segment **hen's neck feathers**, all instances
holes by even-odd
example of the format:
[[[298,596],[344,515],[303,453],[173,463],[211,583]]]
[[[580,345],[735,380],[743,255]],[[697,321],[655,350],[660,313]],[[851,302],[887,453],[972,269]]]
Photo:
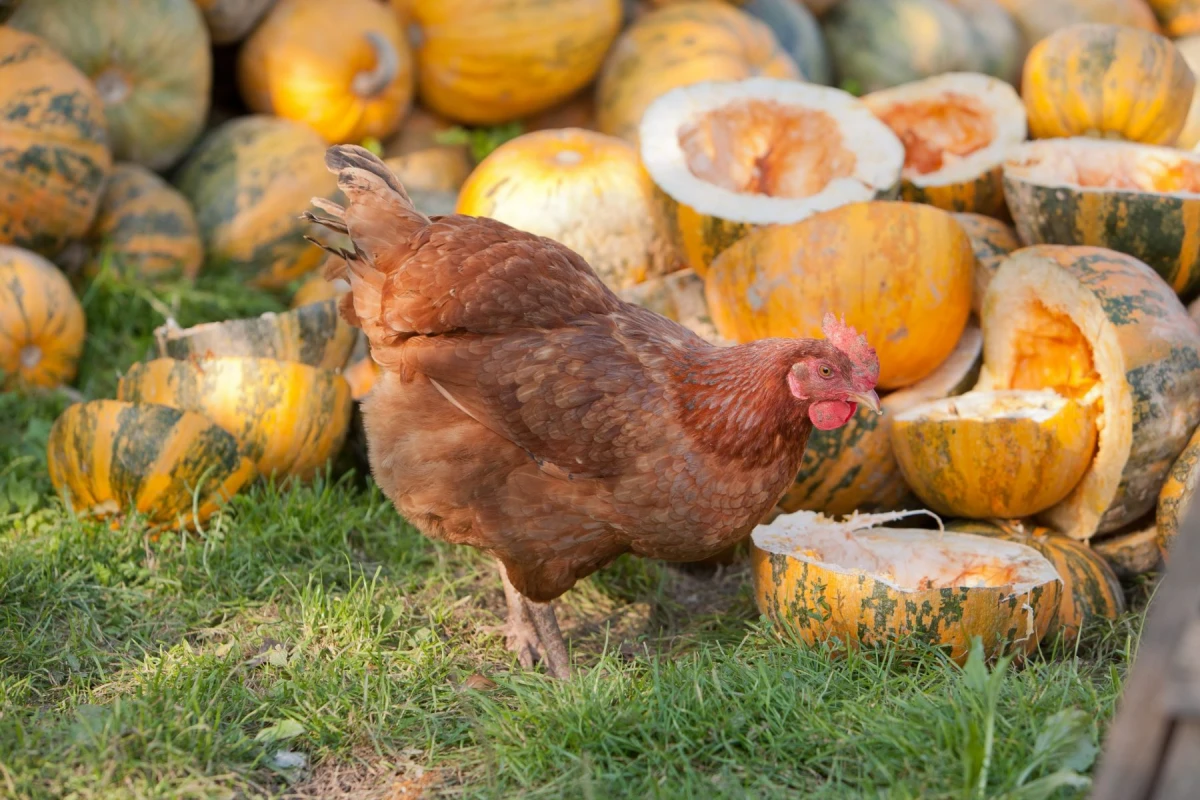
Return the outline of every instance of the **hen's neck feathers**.
[[[681,421],[701,445],[714,452],[745,461],[748,466],[765,466],[789,458],[799,460],[812,426],[808,416],[808,403],[793,397],[787,385],[787,373],[793,363],[817,352],[807,340],[765,339],[738,346],[695,348],[676,366],[677,394]]]

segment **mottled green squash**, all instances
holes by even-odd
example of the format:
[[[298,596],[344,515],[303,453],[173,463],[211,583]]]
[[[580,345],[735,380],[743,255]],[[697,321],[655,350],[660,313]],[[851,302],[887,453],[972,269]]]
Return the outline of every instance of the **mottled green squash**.
[[[834,83],[833,65],[820,27],[810,10],[795,0],[748,0],[740,5],[742,10],[764,22],[773,32],[781,48],[790,55],[799,67],[804,80],[818,84],[830,85]]]
[[[280,313],[269,312],[258,317],[228,320],[203,324],[184,329],[170,323],[155,330],[158,355],[181,360],[229,356],[244,356],[292,361],[326,369],[339,369],[345,365],[355,343],[355,331],[340,318],[335,300],[331,299]]]
[[[225,501],[255,477],[254,464],[240,453],[236,439],[202,415],[155,404],[136,404],[112,400],[97,400],[69,406],[52,426],[47,443],[47,462],[50,479],[64,503],[76,513],[105,518],[133,510],[145,516],[153,529],[174,526],[192,527],[202,523]]]
[[[1163,554],[1159,547],[1160,537],[1155,525],[1151,524],[1147,527],[1136,526],[1131,530],[1101,537],[1091,543],[1095,552],[1108,563],[1119,578],[1130,579],[1158,569],[1163,564]]]
[[[12,244],[52,258],[69,242],[84,234],[96,213],[105,182],[112,165],[103,106],[96,91],[87,78],[42,39],[7,26],[0,26],[0,244]]]
[[[993,276],[1001,263],[1008,254],[1022,246],[1012,227],[997,219],[979,214],[962,212],[952,214],[970,239],[977,260],[971,306],[973,312],[978,316],[981,311],[984,296]]]
[[[22,5],[8,23],[43,37],[91,79],[104,103],[114,156],[119,160],[132,161],[159,170],[172,166],[200,134],[208,111],[212,77],[212,61],[208,32],[199,10],[191,0],[33,0]]]
[[[1200,428],[1198,428],[1172,466],[1159,493],[1156,510],[1155,521],[1158,537],[1158,546],[1165,560],[1168,556],[1169,550],[1179,531],[1180,524],[1187,515],[1200,475]]]

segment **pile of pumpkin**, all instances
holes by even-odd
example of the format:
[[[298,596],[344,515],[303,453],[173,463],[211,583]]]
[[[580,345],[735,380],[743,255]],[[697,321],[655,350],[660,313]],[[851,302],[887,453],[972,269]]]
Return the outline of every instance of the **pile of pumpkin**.
[[[1151,570],[1163,556],[1196,482],[1200,445],[1200,330],[1183,307],[1200,291],[1200,85],[1200,0],[418,0],[22,0],[0,32],[0,315],[23,320],[16,336],[0,337],[0,366],[11,384],[69,383],[84,335],[84,317],[65,274],[86,278],[111,261],[144,280],[224,268],[265,290],[293,293],[290,312],[181,330],[166,321],[153,359],[129,369],[115,399],[72,405],[55,426],[49,450],[52,479],[72,508],[107,514],[135,506],[158,524],[195,523],[258,473],[304,479],[337,452],[377,368],[333,308],[341,288],[312,275],[322,258],[300,216],[312,198],[338,195],[322,157],[328,143],[359,142],[377,149],[426,212],[486,215],[562,241],[582,254],[614,289],[723,345],[768,336],[817,336],[825,311],[842,312],[878,349],[885,416],[862,411],[842,430],[813,433],[800,474],[752,550],[761,608],[813,640],[837,634],[867,641],[917,631],[964,654],[967,633],[992,635],[988,646],[1030,648],[1051,630],[1073,636],[1090,616],[1116,616],[1124,605],[1116,577]],[[824,517],[926,508],[952,520],[948,533],[881,528],[861,537],[879,544],[853,553],[833,540],[881,518],[830,528]],[[929,575],[894,575],[902,551]],[[862,605],[843,612],[838,595]]]

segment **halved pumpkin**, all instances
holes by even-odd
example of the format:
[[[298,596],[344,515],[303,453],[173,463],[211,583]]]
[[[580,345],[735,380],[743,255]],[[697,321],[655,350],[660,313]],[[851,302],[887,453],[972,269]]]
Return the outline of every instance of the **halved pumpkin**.
[[[710,343],[725,346],[734,344],[719,335],[712,321],[705,296],[705,283],[691,269],[683,269],[625,288],[616,292],[623,300],[646,308],[660,315],[679,323]]]
[[[778,503],[784,511],[808,510],[841,516],[855,511],[884,512],[899,510],[912,496],[892,452],[891,427],[897,414],[917,404],[930,400],[961,394],[977,381],[982,352],[982,335],[978,326],[969,322],[952,354],[931,375],[908,387],[885,394],[880,401],[885,413],[880,415],[861,407],[846,425],[831,431],[813,430],[808,439],[802,462],[795,481]]]
[[[1200,0],[1147,0],[1148,4],[1155,13],[1163,27],[1164,33],[1173,38],[1192,35],[1200,33]]]
[[[1130,530],[1100,537],[1090,543],[1094,551],[1108,563],[1118,577],[1128,579],[1156,570],[1162,565],[1164,555],[1159,545],[1161,538],[1154,523],[1144,527],[1139,525]]]
[[[1060,603],[1046,637],[1052,638],[1061,633],[1066,644],[1074,641],[1082,630],[1095,619],[1115,619],[1124,613],[1126,606],[1122,588],[1111,567],[1086,543],[1075,540],[1043,527],[1024,524],[1018,521],[994,520],[990,521],[953,521],[947,524],[947,530],[997,537],[1031,547],[1039,552],[1053,564],[1063,584]]]
[[[1043,511],[1065,499],[1090,467],[1097,437],[1094,409],[1049,390],[971,392],[955,397],[927,402],[900,412],[892,422],[891,439],[894,453],[907,483],[926,506],[939,514],[976,519],[1026,517]]]
[[[1166,474],[1200,420],[1200,331],[1169,286],[1150,268],[1133,257],[1102,248],[1040,245],[1017,250],[1000,266],[985,296],[981,320],[984,338],[984,364],[977,389],[1051,389],[1068,398],[1098,403],[1098,441],[1095,458],[1081,481],[1064,500],[1041,515],[1053,527],[1076,539],[1088,539],[1131,523],[1153,508]]]
[[[1005,257],[1014,250],[1019,249],[1021,244],[1013,228],[1005,223],[995,218],[973,213],[955,213],[953,216],[970,239],[976,258],[975,276],[971,304],[972,311],[978,316],[981,311],[983,298],[994,274]]]
[[[865,105],[899,137],[906,150],[901,189],[903,200],[923,202],[951,211],[979,213],[1001,218],[1006,215],[1001,169],[1007,151],[1027,137],[1024,105],[1012,86],[997,78],[977,73],[948,73],[873,93],[863,98]]]
[[[516,228],[554,239],[580,254],[613,290],[627,287],[675,269],[679,258],[659,216],[653,183],[639,161],[634,146],[616,137],[576,128],[528,133],[502,144],[478,165],[459,192],[456,214],[495,218]]]
[[[202,268],[204,253],[196,218],[187,200],[163,179],[147,168],[136,164],[116,164],[107,183],[99,211],[86,236],[77,244],[78,248],[70,247],[58,259],[65,269],[76,253],[86,275],[92,276],[99,272],[106,257],[112,257],[117,268],[127,270],[143,278],[180,277],[193,280]]]
[[[1086,136],[1118,138],[1150,144],[1173,145],[1185,123],[1196,81],[1184,58],[1169,40],[1155,33],[1119,25],[1077,24],[1057,31],[1034,46],[1025,61],[1022,86],[1030,133],[1035,138]]]
[[[841,314],[874,345],[880,363],[879,388],[892,389],[910,385],[932,373],[954,350],[969,317],[975,258],[969,239],[950,213],[922,204],[877,201],[845,205],[791,225],[774,225],[755,230],[716,257],[706,279],[706,295],[714,323],[722,337],[740,342],[769,337],[817,337],[825,313]]]
[[[348,429],[352,407],[351,387],[339,373],[298,363],[261,358],[228,357],[184,361],[166,358],[135,364],[118,381],[117,398],[124,401],[161,404],[202,414],[233,435],[245,455],[253,460],[260,475],[308,479],[339,451]]]
[[[1158,534],[1158,545],[1164,558],[1168,557],[1169,550],[1179,530],[1180,523],[1186,518],[1200,475],[1200,428],[1198,428],[1172,466],[1159,492],[1156,509],[1155,523]]]
[[[336,299],[306,305],[281,313],[269,312],[257,317],[206,323],[183,329],[171,320],[154,331],[159,356],[183,360],[230,356],[267,358],[296,362],[326,369],[338,369],[344,366],[354,345],[355,331],[339,315]]]
[[[905,154],[900,141],[861,101],[838,89],[770,78],[756,78],[739,81],[711,82],[682,87],[664,94],[650,105],[640,125],[641,158],[659,190],[668,228],[693,271],[704,278],[713,259],[756,227],[798,222],[818,212],[855,202],[896,195]]]
[[[47,442],[47,462],[50,479],[58,494],[74,513],[104,518],[133,510],[146,516],[153,529],[171,526],[193,527],[204,522],[227,500],[255,477],[254,463],[241,453],[233,436],[202,415],[156,404],[131,403],[113,400],[98,400],[70,405],[53,424]]]
[[[1059,604],[1062,582],[1051,562],[1032,547],[996,538],[937,530],[872,527],[916,512],[855,516],[838,523],[812,512],[801,511],[783,515],[753,531],[751,555],[756,599],[761,612],[808,644],[830,641],[848,647],[911,639],[948,649],[951,658],[961,663],[968,655],[973,636],[980,636],[986,656],[1031,652],[1049,629]]]
[[[800,70],[765,24],[730,4],[709,1],[686,2],[653,11],[636,20],[617,40],[608,53],[596,85],[596,109],[598,130],[637,143],[639,124],[651,103],[673,89],[707,81],[737,80],[758,76],[792,79],[801,78]]]
[[[74,378],[85,337],[85,314],[68,281],[61,271],[36,253],[0,244],[0,388],[19,386],[51,387],[70,382]]]
[[[1019,236],[1026,244],[1096,245],[1129,254],[1151,266],[1185,299],[1200,291],[1200,154],[1164,147],[1082,138],[1031,141],[1012,150],[1004,166],[1005,190]]]

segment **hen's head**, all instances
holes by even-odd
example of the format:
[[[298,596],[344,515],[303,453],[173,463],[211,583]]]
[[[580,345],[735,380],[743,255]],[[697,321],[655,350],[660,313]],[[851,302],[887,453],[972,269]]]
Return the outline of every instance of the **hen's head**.
[[[790,367],[787,377],[788,386],[793,396],[808,403],[808,415],[814,426],[821,430],[831,430],[846,424],[855,413],[860,403],[881,414],[881,408],[875,388],[879,373],[879,363],[875,352],[863,336],[829,312],[824,318],[822,329],[826,340],[816,342],[817,346]]]

